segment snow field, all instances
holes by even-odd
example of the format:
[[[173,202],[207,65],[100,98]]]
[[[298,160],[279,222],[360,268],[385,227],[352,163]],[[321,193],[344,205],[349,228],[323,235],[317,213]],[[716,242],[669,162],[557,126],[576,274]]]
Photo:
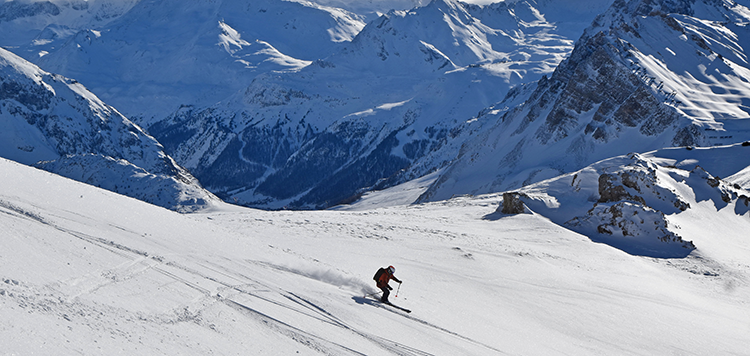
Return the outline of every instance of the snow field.
[[[462,197],[439,203],[358,211],[268,212],[225,206],[207,213],[182,215],[4,160],[0,162],[0,228],[3,233],[0,251],[0,318],[10,322],[0,323],[2,354],[104,354],[119,353],[198,354],[386,354],[411,355],[544,354],[741,354],[749,338],[747,266],[737,259],[725,264],[717,250],[748,254],[725,241],[742,244],[737,235],[696,242],[702,254],[674,261],[636,257],[563,229],[538,214],[494,215],[500,196]],[[407,315],[361,297],[374,289],[373,275],[377,267],[394,264],[403,283],[397,297],[392,293],[391,301],[414,311]]]

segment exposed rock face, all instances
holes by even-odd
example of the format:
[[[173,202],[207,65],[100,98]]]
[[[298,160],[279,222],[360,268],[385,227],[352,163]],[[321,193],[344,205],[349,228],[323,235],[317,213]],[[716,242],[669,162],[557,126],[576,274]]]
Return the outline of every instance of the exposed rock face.
[[[696,248],[692,242],[683,240],[680,236],[668,229],[669,225],[664,213],[660,212],[641,204],[624,201],[610,205],[606,204],[596,204],[585,216],[574,218],[566,224],[574,228],[590,228],[594,227],[599,234],[613,236],[626,240],[633,239],[630,243],[639,244],[646,246],[654,244],[654,239],[666,244],[676,244],[685,249],[692,250]],[[635,241],[641,239],[643,241]]]
[[[661,168],[651,161],[644,159],[640,154],[633,153],[626,155],[632,162],[627,165],[606,170],[608,172],[600,174],[599,183],[599,203],[614,202],[624,200],[634,200],[640,202],[645,201],[644,196],[654,197],[667,202],[677,201],[681,201],[681,197],[672,190],[659,185],[659,169]],[[679,209],[683,211],[686,209]]]
[[[488,105],[501,99],[510,86],[538,79],[572,49],[572,41],[551,28],[532,2],[500,3],[480,7],[449,0],[437,0],[408,12],[395,11],[387,13],[369,24],[340,50],[299,70],[258,76],[250,86],[230,98],[210,107],[184,107],[168,118],[147,128],[165,147],[167,152],[188,169],[209,189],[229,202],[262,208],[324,208],[347,201],[367,190],[386,187],[433,172],[453,159],[461,143],[454,140],[464,129],[463,123]],[[447,146],[446,153],[429,154]],[[538,51],[539,41],[545,44],[544,51]]]
[[[54,4],[48,1],[43,1],[27,3],[19,1],[10,1],[0,4],[0,22],[7,21],[11,21],[20,18],[42,15],[48,15],[55,16],[60,14],[60,9]]]
[[[599,200],[584,216],[575,217],[565,224],[575,229],[593,230],[600,234],[625,238],[636,238],[641,237],[649,239],[655,238],[664,243],[674,243],[691,250],[696,248],[691,242],[682,240],[680,236],[671,230],[665,214],[672,214],[687,210],[691,206],[673,190],[660,184],[659,169],[654,163],[644,159],[639,154],[630,154],[631,164],[605,168],[603,173],[599,175],[598,182]]]
[[[739,198],[739,201],[746,207],[750,207],[750,197],[743,195],[742,194]]]
[[[503,200],[501,212],[504,214],[520,214],[525,212],[525,206],[521,198],[526,196],[523,194],[515,192],[511,192],[507,193],[503,193]]]
[[[677,214],[691,208],[682,196],[660,184],[659,174],[664,174],[663,169],[635,154],[631,154],[632,164],[599,175],[599,199],[592,209],[584,215],[572,219],[565,224],[575,229],[595,230],[600,234],[625,238],[637,238],[641,236],[652,236],[665,243],[672,243],[691,250],[696,248],[691,241],[684,241],[669,225],[666,214]],[[742,188],[728,183],[710,174],[698,166],[684,176],[672,174],[672,177],[677,177],[693,188],[697,201],[712,200],[718,211],[732,203],[737,203],[736,213],[740,215],[747,213],[747,199]]]
[[[598,203],[610,203],[624,201],[628,201],[647,206],[646,197],[654,205],[655,198],[668,204],[659,203],[659,209],[667,213],[674,213],[687,210],[691,206],[672,190],[664,188],[658,184],[657,168],[654,164],[643,159],[638,154],[632,154],[628,156],[635,160],[632,164],[610,172],[600,174],[598,181],[598,190],[599,196]]]
[[[658,167],[653,163],[645,160],[636,154],[629,154],[632,163],[625,166],[608,168],[598,177],[598,188],[599,198],[596,204],[585,215],[571,219],[565,224],[575,229],[594,230],[600,234],[625,238],[645,238],[644,243],[648,244],[648,239],[655,238],[664,243],[673,243],[690,250],[696,249],[691,241],[683,241],[679,235],[669,229],[669,225],[665,214],[679,213],[688,209],[690,205],[674,191],[666,188],[659,184]],[[648,204],[658,207],[659,211]]]
[[[746,132],[731,124],[725,127],[722,120],[749,119],[750,111],[731,103],[741,99],[715,93],[740,93],[748,90],[733,83],[748,82],[748,65],[737,47],[745,36],[744,24],[749,20],[747,7],[727,2],[708,0],[682,1],[646,0],[640,1],[616,1],[606,13],[598,17],[577,43],[569,58],[562,62],[550,77],[541,79],[530,93],[525,89],[514,92],[504,101],[480,113],[476,121],[495,123],[492,127],[467,142],[458,156],[419,200],[424,201],[441,200],[457,194],[478,194],[509,190],[578,169],[613,155],[647,151],[672,146],[705,146],[734,143],[745,138]],[[720,74],[702,74],[707,66],[715,66]],[[519,100],[516,95],[527,96],[521,105],[514,105]]]
[[[629,199],[636,200],[641,197],[636,198],[627,193],[624,185],[616,185],[615,183],[620,177],[605,173],[599,176],[599,193],[600,197],[599,202],[605,203],[608,202],[615,202],[624,199]],[[622,179],[622,183],[625,184],[625,179]],[[633,186],[629,186],[630,188],[634,188]]]
[[[520,134],[532,121],[537,120],[537,115],[546,106],[551,109],[544,122],[536,131],[535,137],[541,144],[546,145],[557,142],[569,136],[581,134],[575,130],[585,124],[582,138],[593,143],[608,143],[614,141],[619,137],[619,133],[631,128],[637,129],[642,135],[653,137],[674,126],[680,117],[675,111],[665,106],[626,64],[622,57],[629,49],[601,32],[579,43],[569,59],[555,71],[551,79],[540,84],[537,95],[542,106],[538,109],[527,112],[523,117],[523,124],[515,131]],[[682,141],[689,142],[697,138],[687,138]],[[569,150],[576,151],[575,146],[570,145]],[[583,115],[593,111],[593,115]],[[577,142],[573,145],[581,145]]]
[[[503,194],[503,204],[517,200],[533,213],[544,215],[554,222],[590,237],[594,241],[604,243],[632,254],[664,258],[685,257],[698,247],[686,238],[680,226],[686,218],[699,213],[702,219],[708,214],[716,213],[750,217],[750,192],[738,184],[731,183],[712,175],[695,163],[700,161],[727,174],[743,171],[750,162],[745,154],[746,147],[736,144],[731,146],[690,150],[669,148],[643,154],[633,153],[604,160],[588,166],[578,171],[524,187],[516,191]],[[717,157],[730,157],[738,161],[731,164],[714,164]]]

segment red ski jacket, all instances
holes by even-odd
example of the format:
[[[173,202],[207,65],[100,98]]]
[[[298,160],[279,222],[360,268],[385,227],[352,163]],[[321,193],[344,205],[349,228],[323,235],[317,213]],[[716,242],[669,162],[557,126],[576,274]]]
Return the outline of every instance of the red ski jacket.
[[[384,273],[382,273],[378,280],[376,284],[378,288],[385,288],[392,289],[388,284],[391,279],[399,283],[402,282],[398,279],[392,274],[386,270]]]

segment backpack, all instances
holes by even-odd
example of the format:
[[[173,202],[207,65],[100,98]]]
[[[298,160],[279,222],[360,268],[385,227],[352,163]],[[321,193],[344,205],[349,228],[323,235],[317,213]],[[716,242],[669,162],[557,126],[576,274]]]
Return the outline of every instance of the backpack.
[[[375,275],[374,274],[373,280],[378,281],[382,275],[382,274],[386,272],[387,271],[383,268],[379,268]]]

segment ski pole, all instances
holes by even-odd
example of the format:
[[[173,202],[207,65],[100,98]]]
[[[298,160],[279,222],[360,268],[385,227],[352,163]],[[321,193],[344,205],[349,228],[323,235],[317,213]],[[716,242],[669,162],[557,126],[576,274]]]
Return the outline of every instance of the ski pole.
[[[398,297],[398,294],[400,290],[401,283],[399,283],[399,285],[397,289],[397,292],[395,293],[395,297]]]

